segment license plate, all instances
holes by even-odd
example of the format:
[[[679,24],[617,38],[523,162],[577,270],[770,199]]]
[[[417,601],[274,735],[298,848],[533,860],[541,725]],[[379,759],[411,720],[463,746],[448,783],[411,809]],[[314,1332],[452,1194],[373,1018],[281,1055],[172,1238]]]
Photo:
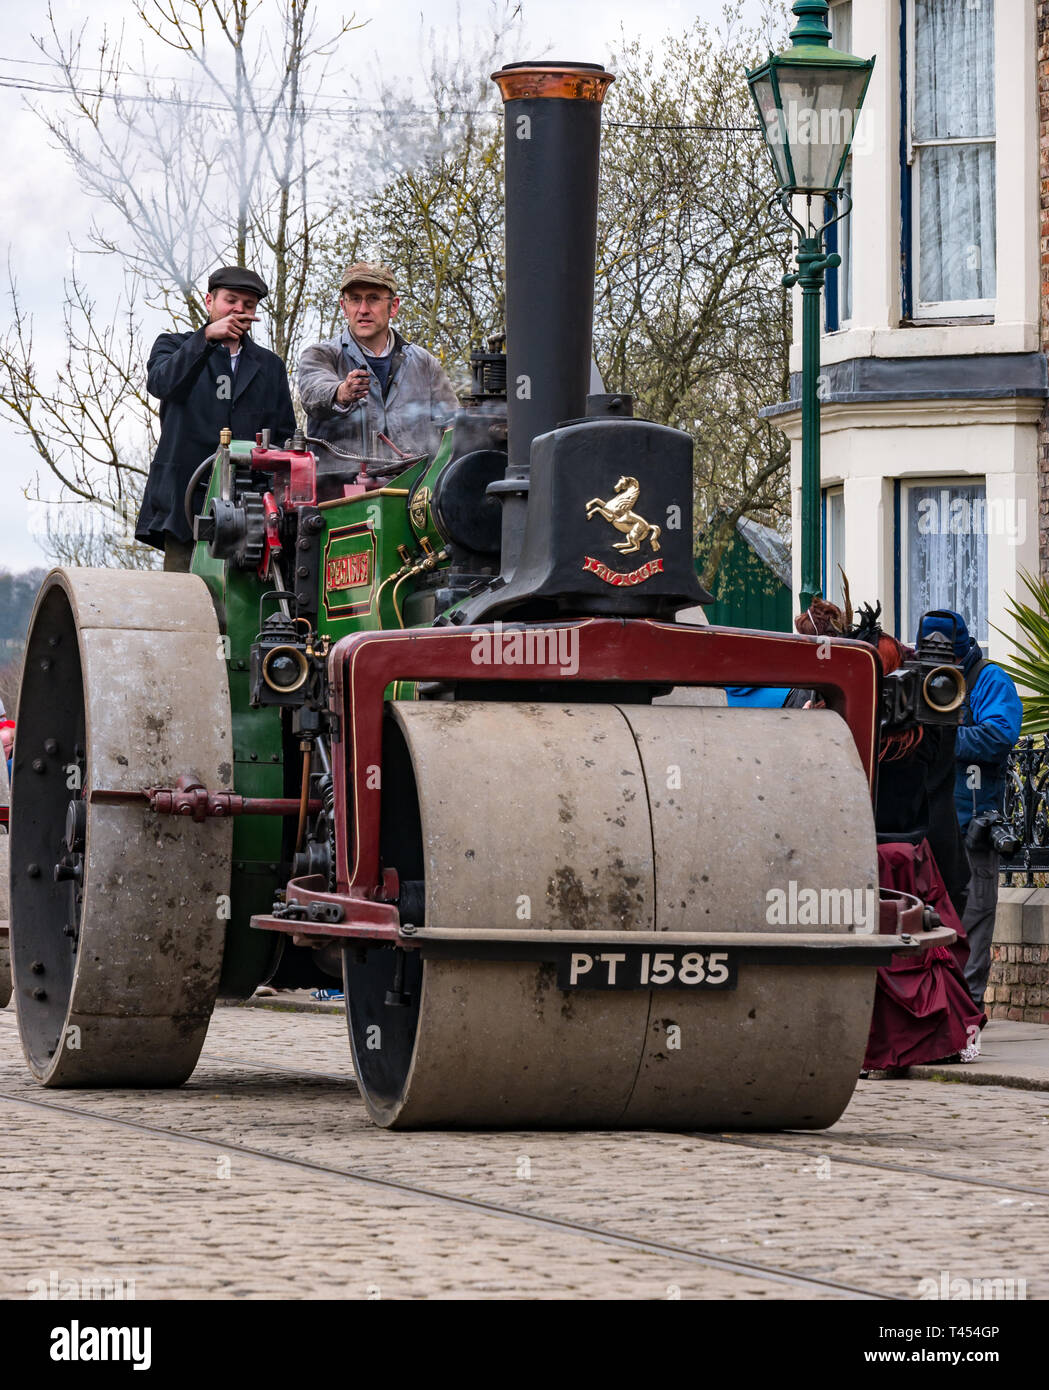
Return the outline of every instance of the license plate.
[[[685,948],[651,951],[625,947],[621,950],[603,949],[585,952],[565,948],[557,955],[557,984],[560,989],[734,989],[737,981],[737,961],[728,951],[699,952]]]

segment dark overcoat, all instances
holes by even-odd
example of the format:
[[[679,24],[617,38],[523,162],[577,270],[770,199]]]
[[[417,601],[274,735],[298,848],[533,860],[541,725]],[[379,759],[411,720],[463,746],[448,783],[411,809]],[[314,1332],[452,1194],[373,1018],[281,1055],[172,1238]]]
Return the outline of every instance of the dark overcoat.
[[[218,448],[220,430],[228,426],[234,439],[253,439],[258,432],[269,427],[273,445],[281,448],[296,429],[286,368],[279,356],[243,337],[237,369],[234,374],[227,345],[206,340],[203,327],[192,333],[164,333],[154,342],[148,365],[147,390],[160,400],[161,435],[145,489],[135,535],[139,541],[163,549],[165,531],[185,543],[193,539],[184,514],[184,495],[194,470]]]

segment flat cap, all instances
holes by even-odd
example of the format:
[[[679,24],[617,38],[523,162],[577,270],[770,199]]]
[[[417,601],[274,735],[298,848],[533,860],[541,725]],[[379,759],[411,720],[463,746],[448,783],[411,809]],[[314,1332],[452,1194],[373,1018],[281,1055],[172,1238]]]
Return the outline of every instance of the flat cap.
[[[251,293],[261,300],[268,294],[268,287],[262,279],[252,271],[243,267],[227,266],[218,269],[211,274],[208,281],[208,292],[223,288]]]
[[[347,267],[342,276],[340,287],[340,293],[345,291],[350,285],[356,283],[373,285],[386,289],[396,296],[397,291],[395,276],[389,268],[379,263],[358,262]]]

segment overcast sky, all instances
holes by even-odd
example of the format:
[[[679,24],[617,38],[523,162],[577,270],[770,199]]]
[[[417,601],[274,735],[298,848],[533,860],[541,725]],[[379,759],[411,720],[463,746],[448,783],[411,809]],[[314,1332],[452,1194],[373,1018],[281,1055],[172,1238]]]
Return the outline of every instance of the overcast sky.
[[[50,148],[39,119],[26,109],[26,94],[11,85],[0,87],[0,127],[4,132],[5,195],[3,247],[18,281],[23,303],[35,316],[38,374],[47,382],[60,364],[62,279],[69,269],[71,244],[82,241],[94,208],[75,183],[63,158]],[[605,62],[622,37],[641,37],[655,44],[669,31],[682,32],[697,17],[717,23],[722,13],[722,0],[645,0],[644,5],[615,0],[524,0],[525,40],[504,61],[515,61],[543,53],[549,57]],[[363,0],[351,9],[365,27],[347,36],[332,61],[324,90],[337,98],[368,83],[376,75],[418,70],[426,55],[421,46],[422,9],[417,0]],[[38,464],[29,441],[0,422],[0,452],[5,483],[0,519],[0,567],[16,570],[49,563],[37,540],[43,528],[43,509],[24,500],[23,489],[32,487]],[[47,32],[47,0],[5,0],[0,12],[0,83],[49,79],[33,37]],[[60,30],[88,25],[85,47],[92,48],[104,25],[125,29],[136,41],[125,62],[137,53],[141,28],[131,0],[52,0]],[[465,28],[485,25],[489,0],[426,0],[425,28],[454,30],[458,13]],[[101,300],[113,292],[113,268],[96,258],[78,263],[85,279]],[[180,75],[179,58],[155,39],[145,47],[146,63],[163,75]],[[352,11],[332,0],[320,0],[322,22],[334,22]],[[731,8],[746,19],[757,18],[761,0],[738,0]],[[60,95],[31,97],[56,114],[63,107]],[[10,304],[5,292],[1,319],[8,324]],[[276,12],[277,0],[261,0],[263,10]],[[54,494],[52,482],[41,476],[41,491]]]

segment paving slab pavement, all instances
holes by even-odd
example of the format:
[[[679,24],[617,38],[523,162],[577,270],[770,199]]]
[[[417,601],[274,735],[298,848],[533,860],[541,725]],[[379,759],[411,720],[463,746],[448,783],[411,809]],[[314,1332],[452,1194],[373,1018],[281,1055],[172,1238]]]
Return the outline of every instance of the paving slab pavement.
[[[908,1079],[928,1079],[937,1081],[1000,1085],[1029,1090],[1049,1091],[1049,1025],[1025,1023],[994,1019],[988,1022],[981,1035],[981,1055],[976,1062],[964,1064],[912,1066],[908,1072]]]
[[[345,1014],[345,1005],[343,1001],[318,1001],[311,998],[311,990],[301,990],[279,991],[273,995],[256,994],[244,1001],[234,1001],[218,1000],[218,1007],[235,1007],[271,1009],[280,1012],[293,1012],[319,1014]]]

